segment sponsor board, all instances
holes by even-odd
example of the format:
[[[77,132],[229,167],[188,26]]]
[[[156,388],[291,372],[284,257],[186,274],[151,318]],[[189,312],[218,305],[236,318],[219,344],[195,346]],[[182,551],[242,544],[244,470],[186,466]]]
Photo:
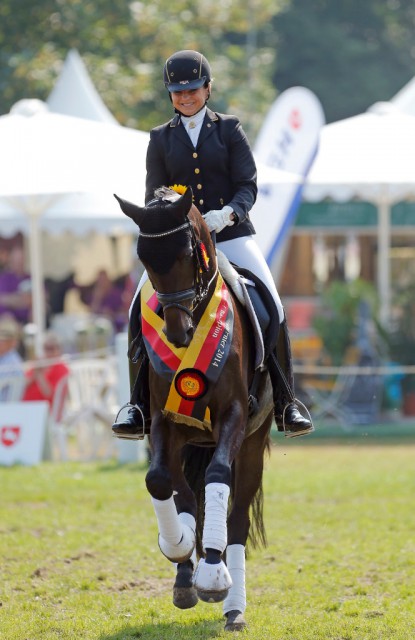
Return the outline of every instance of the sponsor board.
[[[32,465],[40,463],[44,457],[47,446],[47,425],[49,404],[45,401],[32,402],[4,403],[0,406],[0,465],[11,465],[15,464]]]

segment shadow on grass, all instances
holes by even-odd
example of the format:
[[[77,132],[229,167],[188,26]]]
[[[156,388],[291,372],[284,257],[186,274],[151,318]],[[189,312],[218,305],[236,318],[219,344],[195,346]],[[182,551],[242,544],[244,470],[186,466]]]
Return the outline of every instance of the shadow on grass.
[[[206,640],[217,637],[220,635],[224,627],[224,621],[216,620],[218,621],[200,621],[188,625],[177,623],[159,623],[128,626],[112,634],[100,636],[100,640],[130,640],[139,638],[142,640]]]

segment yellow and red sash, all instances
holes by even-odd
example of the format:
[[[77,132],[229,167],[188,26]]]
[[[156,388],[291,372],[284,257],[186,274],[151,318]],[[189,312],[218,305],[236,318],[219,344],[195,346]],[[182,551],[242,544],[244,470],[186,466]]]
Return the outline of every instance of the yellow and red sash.
[[[150,282],[146,282],[141,291],[142,332],[150,362],[157,373],[171,382],[170,390],[163,413],[174,421],[183,423],[203,429],[210,428],[210,414],[208,406],[211,389],[218,379],[228,356],[232,340],[233,326],[233,308],[229,292],[220,274],[219,274],[215,290],[196,328],[192,341],[188,347],[177,348],[169,342],[162,330],[165,321],[158,315],[159,305],[155,292]]]

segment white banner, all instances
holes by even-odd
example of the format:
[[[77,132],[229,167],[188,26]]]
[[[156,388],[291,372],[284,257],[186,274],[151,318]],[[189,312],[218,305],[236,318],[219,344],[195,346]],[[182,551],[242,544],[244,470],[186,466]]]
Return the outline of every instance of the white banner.
[[[42,461],[47,444],[47,424],[49,405],[47,401],[38,401],[34,402],[4,403],[0,404],[0,465],[11,465],[15,464],[36,465]]]
[[[260,184],[257,201],[252,210],[252,219],[257,233],[256,239],[269,265],[273,264],[293,223],[301,199],[302,183],[312,164],[317,151],[320,130],[325,121],[323,109],[316,95],[304,87],[294,87],[282,93],[272,105],[267,115],[254,146],[254,156],[257,161],[266,165],[298,176],[298,183],[287,175],[287,183],[282,180],[280,184]]]

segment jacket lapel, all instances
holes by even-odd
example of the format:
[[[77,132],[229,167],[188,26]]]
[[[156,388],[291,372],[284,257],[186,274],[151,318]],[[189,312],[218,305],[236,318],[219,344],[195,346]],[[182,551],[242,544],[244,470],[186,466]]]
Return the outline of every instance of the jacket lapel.
[[[211,134],[215,130],[217,121],[219,120],[218,116],[211,110],[207,109],[206,113],[200,132],[196,148],[199,148],[203,143]],[[178,114],[176,114],[174,118],[170,122],[170,128],[174,129],[174,133],[177,138],[187,146],[194,150],[193,145],[182,123]]]
[[[213,132],[216,128],[216,124],[219,119],[217,115],[209,109],[207,109],[205,117],[199,136],[197,144],[198,149],[203,143]]]
[[[170,128],[174,129],[174,133],[177,138],[187,146],[194,150],[193,145],[182,123],[181,122],[180,117],[177,113],[170,123]]]

